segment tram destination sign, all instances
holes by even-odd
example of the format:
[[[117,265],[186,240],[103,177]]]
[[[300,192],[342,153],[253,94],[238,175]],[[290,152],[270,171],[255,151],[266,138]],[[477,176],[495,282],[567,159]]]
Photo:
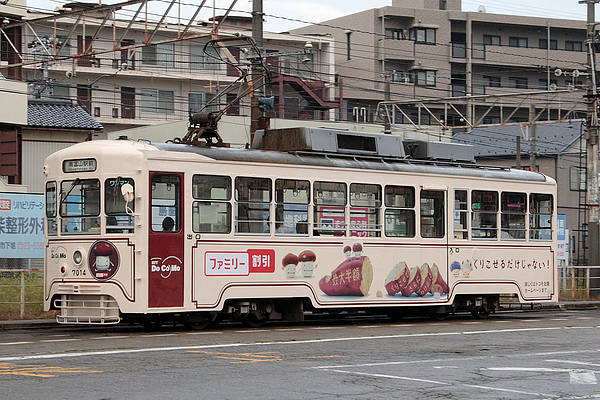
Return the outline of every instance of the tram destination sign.
[[[67,173],[80,172],[92,172],[96,170],[96,160],[92,158],[86,159],[79,159],[67,160],[63,161],[63,172]]]
[[[0,193],[0,258],[43,258],[44,254],[44,200],[43,195],[39,194],[5,193]]]

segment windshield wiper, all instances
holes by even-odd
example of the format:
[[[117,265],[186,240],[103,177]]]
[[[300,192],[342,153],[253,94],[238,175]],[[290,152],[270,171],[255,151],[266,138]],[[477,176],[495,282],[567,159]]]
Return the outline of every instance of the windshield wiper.
[[[62,205],[65,200],[75,187],[77,185],[80,183],[80,179],[78,178],[76,178],[71,185],[66,193],[67,194],[62,195],[60,200],[59,207],[60,208],[62,209]]]

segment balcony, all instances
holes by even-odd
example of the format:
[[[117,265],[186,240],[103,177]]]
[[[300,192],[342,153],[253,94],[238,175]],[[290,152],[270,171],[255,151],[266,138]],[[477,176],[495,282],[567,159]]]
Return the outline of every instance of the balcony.
[[[535,48],[520,48],[514,47],[474,44],[473,51],[473,63],[491,64],[498,65],[521,65],[533,67],[544,66],[549,64],[553,67],[559,67],[567,69],[583,69],[587,62],[587,54],[584,52],[577,52],[561,50],[550,50]],[[474,49],[477,45],[479,50]]]
[[[415,56],[414,54],[415,50],[415,45],[414,41],[410,40],[384,39],[379,42],[378,55],[378,60],[404,60],[415,61]]]

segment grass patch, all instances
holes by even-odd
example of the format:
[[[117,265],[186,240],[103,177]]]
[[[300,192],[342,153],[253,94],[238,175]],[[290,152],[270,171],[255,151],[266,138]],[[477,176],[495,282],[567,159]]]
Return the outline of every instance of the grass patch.
[[[13,273],[0,273],[0,320],[21,319],[20,314],[21,280],[21,272],[15,272]],[[25,273],[25,298],[24,319],[53,318],[56,312],[43,312],[43,274],[40,272],[32,272],[30,273]]]

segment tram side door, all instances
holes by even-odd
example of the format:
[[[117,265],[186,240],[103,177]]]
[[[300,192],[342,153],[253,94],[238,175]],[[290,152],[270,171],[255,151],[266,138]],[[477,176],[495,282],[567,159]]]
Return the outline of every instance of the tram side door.
[[[184,213],[183,201],[184,197],[184,173],[150,172],[150,198],[149,233],[148,250],[149,254],[148,271],[148,307],[182,307],[184,300],[184,231],[183,227]]]

